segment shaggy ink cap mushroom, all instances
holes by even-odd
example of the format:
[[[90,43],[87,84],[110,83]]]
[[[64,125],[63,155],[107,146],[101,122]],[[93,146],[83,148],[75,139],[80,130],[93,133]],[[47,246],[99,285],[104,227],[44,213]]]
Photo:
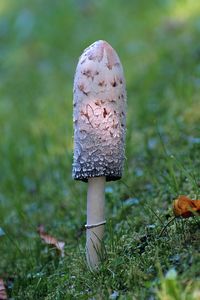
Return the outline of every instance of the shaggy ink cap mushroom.
[[[72,176],[77,180],[88,181],[88,178],[95,177],[105,176],[107,181],[120,179],[122,175],[124,156],[124,149],[126,118],[126,95],[124,74],[122,66],[118,56],[114,49],[105,41],[100,40],[85,49],[79,60],[76,71],[74,81],[73,117],[74,127],[74,158]]]

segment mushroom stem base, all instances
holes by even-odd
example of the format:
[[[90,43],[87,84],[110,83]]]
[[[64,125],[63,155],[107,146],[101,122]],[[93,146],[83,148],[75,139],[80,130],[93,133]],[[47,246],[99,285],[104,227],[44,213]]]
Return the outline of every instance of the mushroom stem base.
[[[106,179],[102,175],[102,177],[89,178],[88,181],[87,205],[87,225],[98,224],[105,220],[105,183]],[[92,271],[97,268],[101,260],[102,254],[102,242],[104,231],[104,224],[90,228],[87,228],[86,237],[86,256],[88,265]]]

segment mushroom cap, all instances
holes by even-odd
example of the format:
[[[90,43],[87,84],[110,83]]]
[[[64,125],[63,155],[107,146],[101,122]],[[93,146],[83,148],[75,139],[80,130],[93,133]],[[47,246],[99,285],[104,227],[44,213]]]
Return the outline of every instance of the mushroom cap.
[[[77,180],[87,181],[88,178],[93,177],[105,176],[107,181],[116,180],[121,178],[122,174],[125,151],[124,150],[126,119],[126,99],[125,80],[122,66],[118,56],[114,49],[105,41],[100,40],[87,47],[79,59],[74,79],[73,100],[74,144],[74,156],[72,176]]]

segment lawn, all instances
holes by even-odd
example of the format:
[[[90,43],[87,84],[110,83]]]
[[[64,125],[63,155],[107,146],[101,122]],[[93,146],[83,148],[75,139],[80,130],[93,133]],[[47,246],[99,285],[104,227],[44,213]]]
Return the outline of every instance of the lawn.
[[[196,0],[136,0],[132,1],[112,0],[67,0],[63,1],[45,0],[1,0],[0,5],[0,183],[0,277],[4,280],[9,298],[22,300],[43,299],[47,300],[74,299],[127,299],[196,300],[200,298],[200,217],[196,216],[186,219],[178,218],[169,223],[173,216],[172,201],[180,195],[187,195],[193,199],[200,199],[200,2]],[[120,181],[106,183],[106,211],[105,258],[98,272],[92,273],[87,267],[85,260],[86,184],[71,178],[73,151],[72,90],[74,73],[79,56],[88,45],[99,39],[107,40],[118,52],[125,71],[127,90],[127,115],[126,158],[123,177]],[[43,242],[37,232],[38,224],[43,224],[48,233],[65,243],[65,256],[61,257],[57,251]]]

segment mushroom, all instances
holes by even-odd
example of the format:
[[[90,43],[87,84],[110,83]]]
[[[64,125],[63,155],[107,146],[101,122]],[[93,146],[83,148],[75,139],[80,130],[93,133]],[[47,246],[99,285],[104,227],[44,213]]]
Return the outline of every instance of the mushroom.
[[[105,182],[120,179],[122,175],[124,156],[125,128],[126,124],[126,95],[124,74],[122,66],[118,56],[114,49],[105,41],[99,40],[94,43],[85,49],[79,60],[76,71],[74,81],[73,99],[74,147],[74,155],[72,176],[76,180],[81,180],[88,183],[87,204],[86,245],[86,256],[88,265],[92,270],[97,269],[101,259],[102,249],[102,241],[104,232],[105,218]]]

